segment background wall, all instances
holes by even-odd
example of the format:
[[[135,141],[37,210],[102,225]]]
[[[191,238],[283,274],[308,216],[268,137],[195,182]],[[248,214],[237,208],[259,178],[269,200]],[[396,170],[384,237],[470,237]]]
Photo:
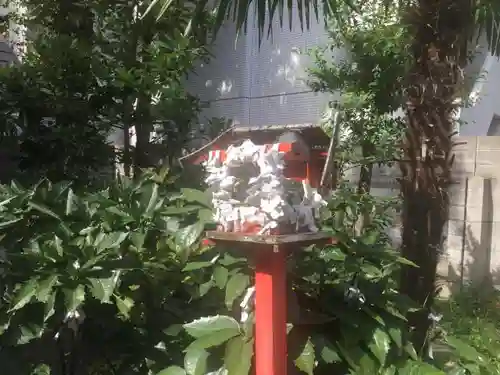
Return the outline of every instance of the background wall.
[[[188,80],[188,87],[190,91],[211,104],[202,114],[202,119],[213,117],[225,117],[239,124],[258,126],[276,124],[317,123],[331,98],[326,95],[313,93],[304,81],[307,77],[307,68],[310,64],[310,59],[298,52],[324,45],[327,39],[323,23],[312,20],[310,30],[302,32],[299,21],[296,17],[292,22],[293,27],[290,31],[288,21],[284,21],[283,29],[279,28],[279,21],[275,19],[272,36],[259,44],[257,28],[250,21],[246,35],[242,34],[235,41],[236,29],[230,24],[226,25],[219,35],[213,48],[214,59],[208,64],[202,64]],[[340,50],[337,58],[341,58],[344,54]]]
[[[467,282],[479,283],[490,282],[500,287],[500,137],[494,136],[483,136],[479,137],[459,136],[454,139],[458,144],[455,149],[455,160],[453,170],[453,183],[449,189],[450,199],[449,221],[446,231],[445,245],[438,271],[443,282],[445,294]],[[397,167],[391,169],[387,168],[375,170],[373,193],[379,195],[394,195],[399,194],[398,185],[396,179],[399,175]],[[397,223],[391,232],[395,241],[399,240],[399,226]]]

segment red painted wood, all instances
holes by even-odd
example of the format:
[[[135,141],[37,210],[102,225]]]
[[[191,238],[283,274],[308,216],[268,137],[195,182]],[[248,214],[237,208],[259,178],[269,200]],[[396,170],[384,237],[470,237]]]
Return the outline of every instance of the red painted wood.
[[[274,252],[267,249],[256,250],[259,255],[257,259],[255,279],[256,283],[255,306],[255,353],[256,375],[287,375],[287,340],[286,325],[287,321],[286,258],[285,246],[274,245]]]

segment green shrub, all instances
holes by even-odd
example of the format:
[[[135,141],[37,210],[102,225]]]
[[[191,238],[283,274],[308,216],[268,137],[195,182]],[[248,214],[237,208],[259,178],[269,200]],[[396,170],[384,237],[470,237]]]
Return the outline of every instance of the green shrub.
[[[470,357],[478,359],[484,365],[482,370],[475,364],[468,364],[462,357],[458,361],[466,366],[471,374],[500,374],[500,309],[500,294],[492,288],[486,287],[476,287],[466,286],[463,290],[446,301],[441,301],[437,308],[442,315],[441,327],[446,334],[454,338],[453,343],[459,338],[458,348],[463,352],[467,352]]]
[[[185,344],[183,335],[172,338],[170,331],[165,331],[170,325],[210,313],[210,306],[192,300],[191,293],[197,293],[197,278],[186,276],[182,271],[190,252],[198,248],[199,238],[211,216],[211,211],[202,192],[192,189],[178,189],[175,179],[162,170],[159,174],[148,173],[138,182],[124,181],[92,194],[77,195],[68,184],[52,184],[46,180],[30,188],[25,188],[15,183],[0,188],[0,244],[4,250],[2,285],[4,290],[0,311],[2,353],[12,362],[17,362],[21,366],[31,367],[50,358],[53,350],[65,354],[69,362],[86,358],[83,366],[89,371],[103,365],[108,369],[102,373],[116,372],[122,374],[129,371],[145,374],[178,359]],[[78,339],[80,350],[67,341],[67,329],[61,331],[62,322],[73,314],[87,317],[79,327]],[[48,352],[26,363],[21,353],[32,352],[36,343],[43,343]],[[11,371],[18,373],[30,370],[17,367]],[[53,367],[62,365],[56,361],[48,364]],[[59,340],[51,339],[60,331]],[[64,375],[73,373],[66,368]]]
[[[241,324],[239,304],[248,287],[253,286],[253,271],[250,259],[236,249],[199,246],[203,230],[212,225],[210,204],[203,191],[179,187],[186,183],[163,170],[156,173],[147,170],[139,181],[124,180],[96,193],[76,194],[68,184],[43,181],[29,189],[14,183],[0,187],[0,244],[4,252],[2,259],[2,298],[0,306],[0,358],[5,374],[129,374],[194,375],[215,372],[231,375],[246,375],[253,369],[253,315]],[[290,321],[289,340],[290,359],[298,370],[310,374],[445,374],[429,363],[429,358],[419,358],[410,342],[411,332],[405,316],[417,307],[397,291],[394,275],[402,264],[408,264],[391,245],[385,233],[394,202],[356,193],[344,186],[331,201],[322,227],[339,241],[334,245],[309,247],[291,257],[289,279],[300,313]],[[473,356],[477,351],[456,338],[446,337],[458,359],[451,366],[435,361],[452,374],[465,374],[465,368],[489,369],[491,365]],[[365,228],[352,230],[360,215],[365,219]],[[306,319],[313,316],[315,325]]]

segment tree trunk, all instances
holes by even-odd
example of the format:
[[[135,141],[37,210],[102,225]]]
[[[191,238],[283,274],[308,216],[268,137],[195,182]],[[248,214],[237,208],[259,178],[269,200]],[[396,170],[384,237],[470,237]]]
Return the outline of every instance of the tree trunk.
[[[425,349],[428,329],[430,325],[428,315],[434,300],[437,264],[443,247],[443,230],[447,219],[448,207],[447,188],[450,182],[452,159],[452,143],[454,101],[457,97],[461,76],[459,63],[463,58],[464,31],[469,29],[472,14],[468,0],[420,0],[409,12],[409,22],[415,36],[413,48],[415,65],[409,77],[406,108],[408,123],[406,138],[403,148],[406,162],[400,164],[402,173],[401,190],[404,199],[403,214],[402,255],[417,264],[420,268],[406,267],[401,272],[401,291],[406,294],[423,307],[423,311],[409,317],[411,322],[415,327],[414,343],[417,351]]]

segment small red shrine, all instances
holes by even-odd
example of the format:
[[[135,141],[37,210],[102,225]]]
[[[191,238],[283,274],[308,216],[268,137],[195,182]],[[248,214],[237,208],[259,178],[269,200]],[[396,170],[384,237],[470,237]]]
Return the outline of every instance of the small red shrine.
[[[318,125],[288,125],[284,126],[250,127],[232,127],[208,144],[181,159],[181,163],[205,164],[208,175],[207,179],[213,199],[216,219],[219,224],[217,231],[208,232],[207,237],[215,243],[246,249],[255,260],[255,353],[256,375],[287,375],[287,305],[286,260],[288,255],[306,245],[330,240],[330,235],[319,231],[314,222],[317,210],[324,202],[317,189],[330,187],[320,182],[331,145],[331,140]]]

